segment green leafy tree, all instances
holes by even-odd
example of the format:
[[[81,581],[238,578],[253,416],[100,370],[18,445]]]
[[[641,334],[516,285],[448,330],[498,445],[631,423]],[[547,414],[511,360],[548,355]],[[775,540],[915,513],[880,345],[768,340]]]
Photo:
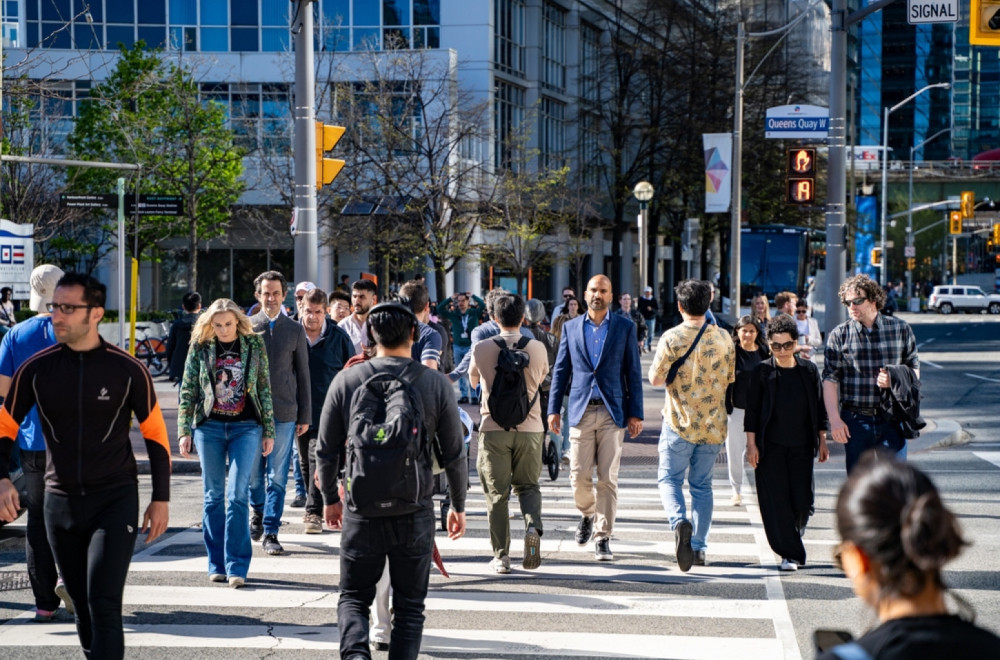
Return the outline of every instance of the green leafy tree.
[[[122,48],[116,66],[106,81],[91,90],[89,99],[82,104],[69,143],[76,159],[138,163],[142,173],[128,182],[132,193],[180,196],[184,207],[183,216],[137,216],[132,226],[129,247],[137,258],[153,256],[159,240],[184,236],[188,242],[188,286],[197,288],[199,242],[225,234],[233,207],[243,190],[243,150],[234,143],[234,134],[227,121],[225,108],[219,103],[203,101],[191,70],[165,60],[159,52],[147,50],[141,40],[131,49]],[[70,173],[74,191],[104,191],[112,189],[117,172],[79,167]]]

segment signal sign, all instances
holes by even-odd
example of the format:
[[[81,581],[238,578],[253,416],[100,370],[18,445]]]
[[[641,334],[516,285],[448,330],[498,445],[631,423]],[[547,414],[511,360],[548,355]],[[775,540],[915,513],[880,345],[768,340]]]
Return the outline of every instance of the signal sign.
[[[815,160],[816,150],[812,148],[798,148],[788,150],[786,156],[786,203],[799,205],[812,204],[815,199],[815,180],[816,164]]]

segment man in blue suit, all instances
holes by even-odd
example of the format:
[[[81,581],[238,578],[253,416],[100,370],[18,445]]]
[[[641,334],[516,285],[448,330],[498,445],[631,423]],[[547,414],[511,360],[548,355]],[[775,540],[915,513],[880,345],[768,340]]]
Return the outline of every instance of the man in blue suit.
[[[603,275],[596,275],[589,281],[585,296],[588,307],[587,313],[565,322],[553,371],[548,410],[549,429],[559,435],[561,428],[560,410],[563,397],[569,389],[568,422],[570,426],[570,477],[576,506],[582,515],[576,534],[577,544],[584,545],[595,538],[595,558],[600,561],[613,560],[610,543],[617,507],[617,483],[625,428],[632,439],[642,431],[643,409],[642,380],[636,326],[629,318],[609,313],[613,297],[611,280]],[[596,466],[597,482],[595,487],[592,474]]]

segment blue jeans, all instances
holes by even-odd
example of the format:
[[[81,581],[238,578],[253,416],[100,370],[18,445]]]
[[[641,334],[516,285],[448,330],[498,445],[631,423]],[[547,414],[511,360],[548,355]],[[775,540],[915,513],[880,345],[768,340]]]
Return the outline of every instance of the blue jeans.
[[[390,641],[390,656],[393,660],[417,658],[420,649],[424,620],[424,603],[427,593],[434,538],[435,519],[433,510],[425,509],[409,515],[375,518],[364,518],[345,512],[340,547],[340,595],[337,614],[340,642],[341,657],[369,657],[369,610],[375,596],[376,586],[388,561],[392,593],[393,624]]]
[[[651,342],[653,338],[655,332],[656,322],[656,318],[654,317],[650,319],[644,319],[647,327],[647,331],[645,341],[645,347],[648,351],[651,347]]]
[[[293,467],[293,474],[296,497],[300,497],[304,498],[307,496],[305,484],[301,467],[301,461],[297,442],[293,442],[291,460]]]
[[[276,422],[274,444],[272,452],[260,462],[259,468],[253,473],[250,485],[250,504],[255,512],[263,512],[263,520],[264,534],[277,534],[279,529],[284,506],[286,489],[293,446],[295,442],[295,422]]]
[[[671,429],[664,422],[658,446],[659,457],[658,482],[661,499],[672,530],[682,520],[687,518],[682,485],[687,471],[692,503],[692,518],[693,532],[691,544],[693,550],[702,550],[706,548],[713,510],[712,480],[714,464],[722,445],[694,444],[687,442]]]
[[[461,377],[458,382],[461,397],[472,397],[472,389],[467,374]],[[471,346],[461,346],[453,345],[453,354],[455,365],[459,364],[466,355],[471,350]]]
[[[208,555],[208,573],[246,577],[252,553],[249,526],[248,494],[251,475],[260,469],[262,446],[262,427],[253,421],[227,423],[208,419],[195,428],[193,439],[200,458],[204,489],[203,535]],[[227,454],[229,459],[227,484],[226,462]]]
[[[882,451],[894,454],[897,459],[906,461],[906,440],[903,438],[898,424],[872,416],[867,416],[850,410],[841,410],[841,417],[847,426],[850,434],[850,438],[845,446],[846,469],[849,474],[860,458],[866,451],[877,448]]]

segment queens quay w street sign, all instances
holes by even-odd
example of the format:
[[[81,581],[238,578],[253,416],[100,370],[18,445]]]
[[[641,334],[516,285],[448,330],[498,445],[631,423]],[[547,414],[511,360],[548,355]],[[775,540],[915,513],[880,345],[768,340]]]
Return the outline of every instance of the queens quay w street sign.
[[[907,16],[909,24],[957,22],[959,13],[959,5],[958,0],[908,0],[908,7]]]
[[[765,137],[775,139],[816,139],[825,140],[828,134],[829,112],[827,108],[808,105],[787,105],[767,108],[766,117]]]

